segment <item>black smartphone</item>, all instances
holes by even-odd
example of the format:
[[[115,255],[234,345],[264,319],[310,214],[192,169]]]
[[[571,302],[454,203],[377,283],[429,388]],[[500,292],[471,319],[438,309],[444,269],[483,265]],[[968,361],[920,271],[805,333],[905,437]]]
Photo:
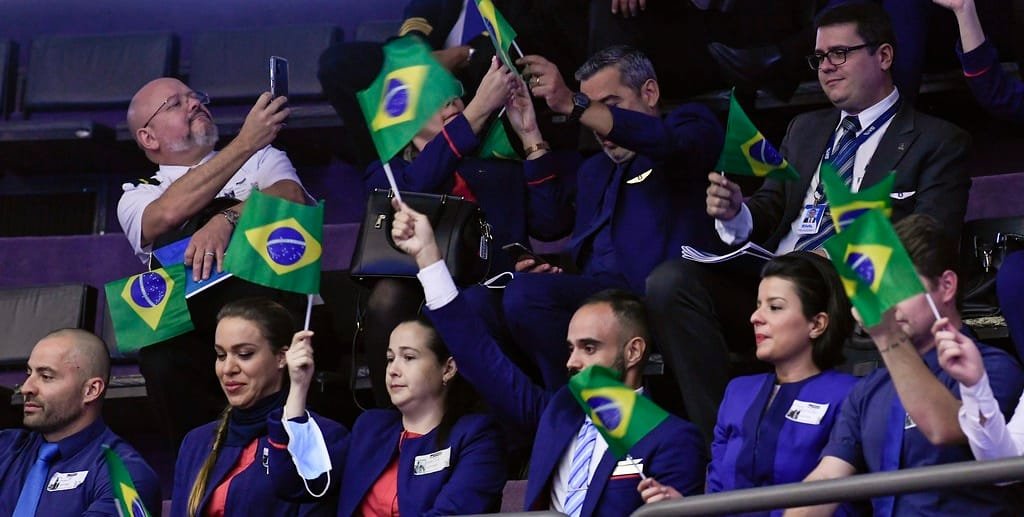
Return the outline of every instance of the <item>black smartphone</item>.
[[[279,96],[288,96],[288,75],[289,71],[287,59],[277,56],[270,56],[270,91],[273,99]]]
[[[503,250],[507,252],[513,257],[514,261],[518,262],[524,259],[529,258],[534,260],[535,265],[546,264],[549,262],[536,254],[522,244],[517,242],[513,242],[502,247]]]

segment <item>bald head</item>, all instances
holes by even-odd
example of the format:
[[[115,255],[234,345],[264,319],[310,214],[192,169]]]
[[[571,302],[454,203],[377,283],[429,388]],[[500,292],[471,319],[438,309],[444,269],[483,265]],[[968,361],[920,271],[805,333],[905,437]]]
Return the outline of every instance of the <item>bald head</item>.
[[[61,347],[65,349],[64,361],[78,372],[81,380],[97,377],[103,379],[105,385],[109,382],[110,368],[110,358],[108,349],[103,340],[91,332],[82,329],[68,328],[54,331],[43,338],[37,346],[44,343],[56,342]]]
[[[163,77],[153,80],[146,84],[136,92],[130,103],[127,115],[127,123],[134,138],[138,140],[137,132],[164,102],[170,96],[179,93],[189,91],[189,87],[176,78]]]
[[[143,86],[132,98],[127,115],[127,122],[134,140],[150,161],[159,165],[194,165],[213,150],[218,138],[218,131],[211,114],[204,104],[208,99],[200,96],[189,87],[178,79],[165,77],[153,80]]]

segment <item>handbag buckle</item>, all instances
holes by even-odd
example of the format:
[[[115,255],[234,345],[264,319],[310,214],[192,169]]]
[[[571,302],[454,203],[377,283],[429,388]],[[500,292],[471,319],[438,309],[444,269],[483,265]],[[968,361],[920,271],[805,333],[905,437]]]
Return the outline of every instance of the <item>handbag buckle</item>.
[[[374,227],[376,229],[382,229],[386,220],[386,214],[378,214],[375,222]]]

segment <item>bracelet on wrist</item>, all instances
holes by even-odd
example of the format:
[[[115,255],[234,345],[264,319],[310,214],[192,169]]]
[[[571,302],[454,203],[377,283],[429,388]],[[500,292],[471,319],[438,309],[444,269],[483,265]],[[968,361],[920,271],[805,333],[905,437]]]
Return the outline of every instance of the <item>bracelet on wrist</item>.
[[[544,141],[541,141],[537,143],[528,147],[524,148],[524,152],[527,157],[534,153],[541,150],[551,150],[550,144]]]
[[[220,212],[234,229],[237,225],[240,216],[238,212],[232,209],[227,209]]]

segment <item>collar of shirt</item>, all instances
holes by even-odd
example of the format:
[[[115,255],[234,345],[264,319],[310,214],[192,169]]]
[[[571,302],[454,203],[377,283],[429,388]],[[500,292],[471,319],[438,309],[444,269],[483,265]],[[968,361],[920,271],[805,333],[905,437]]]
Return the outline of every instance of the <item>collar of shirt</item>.
[[[890,94],[874,105],[860,112],[857,116],[861,126],[861,129],[858,134],[864,130],[890,107],[896,103],[900,98],[898,89],[895,86]],[[842,122],[846,117],[852,114],[843,109],[835,129],[838,130]]]
[[[191,166],[169,165],[160,165],[157,174],[160,178],[165,178],[171,182],[175,181],[181,177],[191,169],[208,161],[218,153],[216,151],[212,151],[197,163]]]
[[[99,418],[80,431],[57,442],[61,458],[69,458],[73,456],[104,432],[106,426],[102,419]]]

